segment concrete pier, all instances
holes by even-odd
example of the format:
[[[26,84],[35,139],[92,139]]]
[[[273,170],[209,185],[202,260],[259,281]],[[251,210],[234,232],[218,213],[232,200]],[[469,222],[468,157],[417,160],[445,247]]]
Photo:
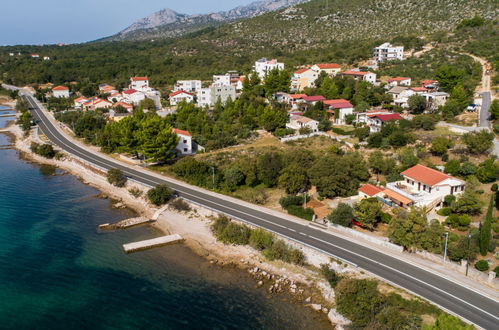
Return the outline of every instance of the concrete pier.
[[[139,218],[132,218],[117,222],[118,223],[108,223],[99,225],[99,229],[102,230],[109,230],[126,229],[132,227],[149,223],[155,222],[157,220],[154,220],[142,217],[137,217]]]
[[[177,234],[173,234],[175,235],[164,236],[148,240],[136,242],[125,244],[123,246],[125,253],[131,253],[135,252],[163,246],[177,243],[183,241],[183,238]]]

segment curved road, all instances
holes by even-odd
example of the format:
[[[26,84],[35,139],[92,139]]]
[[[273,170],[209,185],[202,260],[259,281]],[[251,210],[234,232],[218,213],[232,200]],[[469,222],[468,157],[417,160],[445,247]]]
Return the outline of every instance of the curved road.
[[[183,198],[273,232],[350,263],[366,270],[394,284],[418,295],[467,320],[484,329],[498,329],[499,321],[499,303],[472,290],[468,289],[440,276],[369,248],[335,236],[326,232],[264,212],[261,208],[250,208],[247,203],[238,203],[231,199],[187,185],[181,185],[165,177],[160,178],[145,171],[133,169],[122,163],[101,156],[74,143],[59,130],[41,109],[37,101],[29,94],[22,95],[30,104],[34,118],[39,121],[39,127],[50,140],[66,151],[93,164],[106,169],[119,168],[132,179],[150,186],[165,183],[169,185],[179,193]]]

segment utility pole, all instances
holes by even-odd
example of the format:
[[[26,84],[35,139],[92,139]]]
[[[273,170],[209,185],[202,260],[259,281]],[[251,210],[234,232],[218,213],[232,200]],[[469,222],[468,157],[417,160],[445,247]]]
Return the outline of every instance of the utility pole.
[[[446,261],[447,253],[448,239],[449,233],[447,232],[445,232],[445,236],[446,236],[445,240],[444,253],[444,264]]]
[[[467,255],[466,272],[466,276],[468,276],[468,272],[470,260],[470,246],[471,238],[471,234],[468,234],[468,246]]]
[[[215,168],[213,167],[211,167],[212,171],[212,186],[214,190],[215,187]]]

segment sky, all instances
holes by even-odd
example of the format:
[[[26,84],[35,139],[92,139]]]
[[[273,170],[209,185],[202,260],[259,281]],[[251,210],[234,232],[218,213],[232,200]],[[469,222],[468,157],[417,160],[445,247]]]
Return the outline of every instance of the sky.
[[[36,44],[75,43],[90,41],[115,34],[130,25],[136,20],[149,15],[164,8],[170,8],[179,13],[190,14],[201,14],[231,9],[237,6],[253,2],[253,0],[185,0],[181,1],[175,0],[34,0],[12,1],[3,1],[0,10],[0,45]]]

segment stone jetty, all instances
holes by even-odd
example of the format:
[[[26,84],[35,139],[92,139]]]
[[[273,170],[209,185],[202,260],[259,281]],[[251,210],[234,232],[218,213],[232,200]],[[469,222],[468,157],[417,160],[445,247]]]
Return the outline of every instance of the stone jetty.
[[[173,234],[175,235],[170,235],[142,241],[125,244],[123,246],[125,253],[131,253],[135,252],[154,248],[177,243],[183,241],[183,237],[178,234]]]
[[[136,226],[155,222],[156,220],[149,219],[144,217],[138,217],[136,218],[132,218],[120,221],[116,223],[108,223],[99,225],[99,229],[102,230],[112,230],[125,229]]]

